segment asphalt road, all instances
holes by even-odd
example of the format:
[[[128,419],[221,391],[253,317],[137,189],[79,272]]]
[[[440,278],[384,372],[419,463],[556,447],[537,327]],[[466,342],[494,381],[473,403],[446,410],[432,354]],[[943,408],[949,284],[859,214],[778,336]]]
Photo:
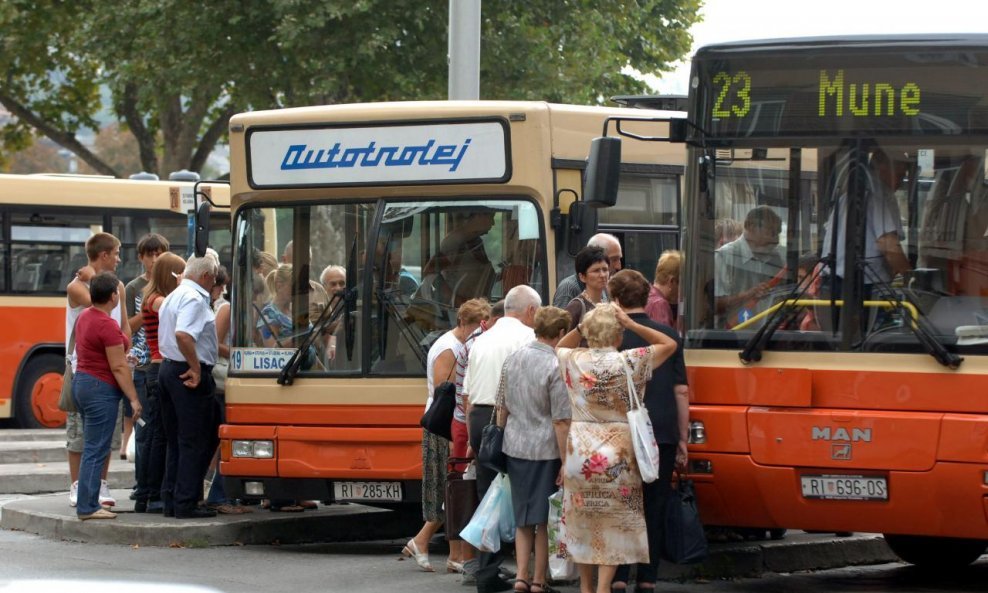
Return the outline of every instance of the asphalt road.
[[[317,592],[376,593],[388,592],[415,593],[468,593],[476,589],[460,586],[457,575],[421,573],[411,561],[399,561],[400,542],[381,542],[286,546],[258,546],[195,548],[146,548],[58,542],[19,532],[0,531],[0,593],[6,582],[28,579],[69,579],[123,581],[120,590],[137,591],[150,584],[197,585],[228,593]],[[700,593],[741,592],[777,593],[806,592],[963,592],[984,591],[988,578],[988,555],[967,569],[950,574],[925,574],[901,563],[804,573],[771,575],[760,578],[723,581],[690,581],[683,583],[661,582],[659,591]],[[577,586],[561,587],[564,593],[577,593]],[[432,560],[438,567],[442,558],[436,554]],[[110,591],[107,586],[93,590]]]

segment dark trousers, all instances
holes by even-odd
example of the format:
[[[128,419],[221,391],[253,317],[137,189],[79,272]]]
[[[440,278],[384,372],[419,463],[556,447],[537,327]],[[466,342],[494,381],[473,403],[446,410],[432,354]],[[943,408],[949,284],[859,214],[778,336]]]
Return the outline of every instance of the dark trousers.
[[[167,443],[165,470],[160,494],[167,510],[171,508],[178,514],[194,510],[202,496],[204,478],[218,437],[216,433],[216,401],[213,396],[215,386],[210,365],[201,365],[202,371],[199,385],[194,389],[187,388],[180,376],[190,369],[186,363],[166,360],[160,366],[159,383],[161,390],[161,408]]]
[[[483,428],[491,423],[493,406],[476,405],[471,407],[468,419],[470,432],[470,446],[474,453],[479,452]],[[498,570],[504,559],[503,551],[506,547],[503,543],[500,552],[480,552],[478,558],[478,565],[476,577],[479,589],[483,589],[485,581],[489,581],[498,577]],[[476,481],[479,500],[483,498],[498,473],[478,464]]]
[[[155,502],[159,500],[162,480],[165,469],[166,442],[160,405],[160,389],[158,384],[159,364],[152,364],[145,370],[135,370],[134,374],[138,397],[143,409],[142,417],[145,425],[135,424],[135,437],[137,457],[135,467],[137,486],[136,496],[139,501]]]
[[[671,491],[671,480],[674,469],[677,445],[671,444],[660,444],[660,466],[658,479],[651,483],[643,484],[643,497],[650,562],[646,564],[637,564],[637,573],[636,582],[654,584],[656,580],[661,553],[663,536],[663,525],[666,505]],[[612,582],[628,582],[631,565],[620,565]]]

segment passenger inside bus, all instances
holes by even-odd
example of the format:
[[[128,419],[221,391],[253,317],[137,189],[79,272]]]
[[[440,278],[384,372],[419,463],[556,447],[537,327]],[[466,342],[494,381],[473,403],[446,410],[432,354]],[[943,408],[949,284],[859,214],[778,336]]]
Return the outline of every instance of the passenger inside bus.
[[[495,269],[489,258],[483,238],[494,226],[494,213],[487,211],[464,213],[451,213],[449,217],[450,225],[448,234],[441,241],[439,251],[423,268],[423,279],[430,279],[432,298],[448,304],[454,309],[464,302],[472,298],[489,298],[495,279]]]
[[[759,302],[764,297],[783,279],[785,268],[783,253],[779,246],[779,237],[781,229],[781,219],[770,206],[757,206],[749,211],[746,215],[741,236],[717,249],[714,253],[715,283],[714,289],[716,311],[722,327],[732,327],[747,320],[765,306]]]

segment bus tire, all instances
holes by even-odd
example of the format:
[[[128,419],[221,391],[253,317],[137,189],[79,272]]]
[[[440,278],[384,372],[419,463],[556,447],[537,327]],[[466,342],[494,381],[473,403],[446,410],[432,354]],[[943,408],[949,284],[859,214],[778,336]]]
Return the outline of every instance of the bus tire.
[[[15,425],[21,428],[58,428],[64,426],[67,414],[59,409],[57,405],[62,385],[65,366],[65,357],[59,354],[50,352],[34,355],[23,368],[17,379],[14,406]]]
[[[884,538],[891,549],[899,558],[908,563],[925,568],[957,568],[966,566],[974,562],[985,552],[988,542],[981,540],[970,539],[884,534]]]

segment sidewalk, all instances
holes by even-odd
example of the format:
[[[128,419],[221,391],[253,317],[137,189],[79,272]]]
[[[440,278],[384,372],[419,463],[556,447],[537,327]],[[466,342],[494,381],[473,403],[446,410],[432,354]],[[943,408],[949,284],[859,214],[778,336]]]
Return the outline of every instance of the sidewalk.
[[[288,544],[312,542],[344,542],[378,540],[402,540],[419,528],[419,524],[403,525],[388,511],[356,504],[325,506],[302,513],[277,513],[253,507],[254,512],[242,515],[224,515],[202,520],[177,520],[159,515],[134,513],[128,490],[114,490],[119,515],[116,520],[83,522],[78,520],[64,493],[19,499],[3,503],[0,513],[0,528],[24,531],[55,539],[116,545],[203,547],[207,546]],[[872,534],[845,537],[811,534],[796,531],[777,541],[755,541],[711,544],[709,558],[705,563],[691,566],[662,565],[659,577],[666,580],[697,578],[729,578],[890,562],[896,559],[880,536]]]

